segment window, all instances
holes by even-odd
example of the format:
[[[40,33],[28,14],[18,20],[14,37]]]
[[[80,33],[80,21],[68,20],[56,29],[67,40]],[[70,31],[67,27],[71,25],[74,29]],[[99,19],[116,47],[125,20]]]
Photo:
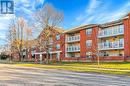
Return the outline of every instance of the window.
[[[49,41],[49,45],[52,45],[53,43],[53,38],[51,37],[50,36],[48,42],[46,41],[44,41],[44,44],[47,44]]]
[[[120,38],[122,39],[119,39],[119,47],[123,47],[124,45],[124,38]]]
[[[60,35],[58,33],[56,36],[56,40],[59,40],[60,39]]]
[[[75,54],[73,53],[72,52],[71,57],[75,57]]]
[[[56,47],[57,50],[61,49],[60,48],[60,44],[57,44]]]
[[[124,33],[124,27],[125,26],[121,25],[119,27],[119,33]]]
[[[86,33],[87,35],[91,35],[92,33],[92,29],[86,29]]]
[[[71,37],[68,37],[68,40],[71,41]]]
[[[91,58],[92,56],[92,52],[86,52],[86,56],[87,58]]]
[[[80,36],[77,36],[77,39],[80,40]]]
[[[119,26],[115,26],[113,30],[114,30],[114,34],[118,34],[118,30]]]
[[[92,45],[92,40],[87,40],[86,43],[86,47],[91,47]]]
[[[123,29],[124,29],[124,25],[120,25],[120,28]]]
[[[74,36],[72,36],[72,40],[74,40]]]

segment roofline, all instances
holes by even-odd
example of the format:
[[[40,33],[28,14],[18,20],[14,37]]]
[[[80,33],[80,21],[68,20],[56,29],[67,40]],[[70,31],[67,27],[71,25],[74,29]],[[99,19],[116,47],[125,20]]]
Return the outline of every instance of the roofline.
[[[127,12],[126,14],[119,19],[114,21],[108,22],[103,24],[99,24],[100,27],[107,27],[115,25],[123,24],[123,20],[126,19],[130,18],[129,17],[128,14],[129,16],[130,12]]]
[[[116,25],[123,24],[123,19],[119,19],[119,20],[108,22],[103,24],[99,24],[100,27],[107,27]]]
[[[115,25],[118,25],[123,23],[123,19],[121,17],[121,19],[109,22],[101,24],[92,24],[86,25],[75,27],[71,29],[66,30],[62,33],[70,33],[82,30],[82,29],[94,27],[98,26],[101,27],[107,27]]]
[[[57,32],[62,33],[62,32],[60,32],[59,30],[63,30],[63,32],[66,31],[62,27],[57,27],[58,26],[54,27],[54,29],[53,30],[56,30]],[[39,38],[41,36],[42,32],[44,32],[44,29],[43,30],[41,30],[40,34],[38,36],[37,38]],[[58,29],[60,29],[58,30]]]
[[[64,31],[63,33],[70,33],[79,31],[83,29],[90,28],[98,26],[98,24],[90,24],[88,25],[84,25],[72,28]]]
[[[130,13],[130,12],[128,12],[123,16],[122,15],[121,19],[126,19],[130,17],[128,16]]]

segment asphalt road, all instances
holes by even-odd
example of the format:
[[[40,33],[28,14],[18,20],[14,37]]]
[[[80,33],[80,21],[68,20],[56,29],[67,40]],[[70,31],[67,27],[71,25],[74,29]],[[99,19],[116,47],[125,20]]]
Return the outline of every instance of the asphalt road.
[[[130,86],[130,77],[124,76],[120,76],[106,75],[102,74],[88,73],[81,73],[68,71],[58,70],[49,70],[34,68],[21,67],[9,65],[7,64],[0,64],[0,86]]]

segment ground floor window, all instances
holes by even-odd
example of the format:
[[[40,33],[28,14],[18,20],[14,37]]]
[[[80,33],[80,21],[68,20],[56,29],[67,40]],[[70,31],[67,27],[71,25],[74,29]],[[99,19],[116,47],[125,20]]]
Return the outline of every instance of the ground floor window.
[[[99,52],[101,53],[101,56],[124,56],[124,50],[109,50],[107,51],[103,51]]]
[[[86,57],[88,58],[92,58],[92,52],[86,52]]]
[[[89,55],[85,56],[88,58],[92,58],[92,56],[87,56]]]

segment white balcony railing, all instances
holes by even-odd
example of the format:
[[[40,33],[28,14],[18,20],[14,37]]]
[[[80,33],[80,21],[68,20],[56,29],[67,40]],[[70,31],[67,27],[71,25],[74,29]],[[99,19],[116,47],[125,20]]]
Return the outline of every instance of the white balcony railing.
[[[107,42],[99,43],[98,47],[100,51],[101,50],[105,50],[118,49],[124,49],[124,42],[114,41],[116,42]]]
[[[108,37],[112,36],[123,35],[124,33],[124,28],[122,27],[118,27],[120,28],[109,28],[99,31],[99,35],[98,38]]]
[[[80,46],[68,46],[67,48],[67,52],[79,52],[80,50]]]
[[[73,42],[80,41],[80,35],[75,35],[77,36],[73,36],[67,37],[66,41],[69,42]]]

